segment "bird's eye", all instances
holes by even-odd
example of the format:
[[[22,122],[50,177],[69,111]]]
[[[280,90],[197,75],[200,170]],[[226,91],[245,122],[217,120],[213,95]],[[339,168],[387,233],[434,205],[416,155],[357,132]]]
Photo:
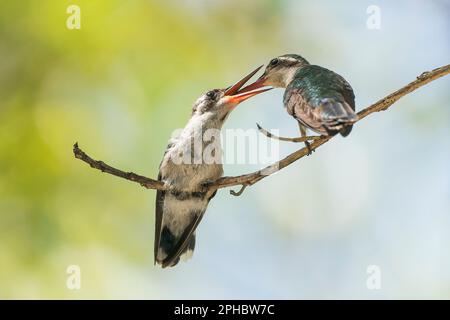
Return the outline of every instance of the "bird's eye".
[[[206,96],[211,99],[214,99],[216,95],[215,91],[210,91],[206,93]]]
[[[279,59],[275,58],[271,60],[269,64],[270,66],[274,66],[278,64],[279,63]]]

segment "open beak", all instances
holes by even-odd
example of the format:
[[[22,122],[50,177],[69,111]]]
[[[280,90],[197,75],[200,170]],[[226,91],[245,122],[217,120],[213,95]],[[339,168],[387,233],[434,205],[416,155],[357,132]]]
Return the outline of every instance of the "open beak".
[[[235,95],[225,96],[224,97],[227,101],[229,103],[236,105],[258,94],[271,90],[273,88],[266,88],[262,89],[256,90],[240,93]]]
[[[244,90],[245,89],[253,85],[253,84],[244,88],[243,90],[240,90],[243,85],[255,74],[262,68],[262,65],[256,69],[237,82],[237,83],[227,88],[224,94],[224,98],[230,103],[236,105],[256,95],[261,93],[272,89],[273,88],[268,88],[257,90],[250,89]]]

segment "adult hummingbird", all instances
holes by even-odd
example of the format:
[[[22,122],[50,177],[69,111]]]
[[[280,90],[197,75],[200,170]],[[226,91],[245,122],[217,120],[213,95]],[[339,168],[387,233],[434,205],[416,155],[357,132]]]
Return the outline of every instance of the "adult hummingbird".
[[[215,89],[207,92],[197,99],[192,108],[192,115],[186,126],[179,135],[171,139],[165,151],[159,170],[158,180],[163,181],[169,190],[158,190],[156,197],[156,211],[154,256],[155,262],[163,267],[174,266],[179,262],[181,256],[188,258],[192,255],[195,244],[195,231],[205,212],[208,204],[215,193],[208,190],[207,184],[223,176],[223,168],[220,158],[221,149],[220,140],[214,133],[219,132],[231,111],[240,103],[251,97],[268,90],[263,89],[242,93],[238,90],[263,66],[261,66],[235,84],[225,89]],[[214,136],[213,148],[208,143],[212,136]],[[206,159],[208,155],[213,155],[212,162]],[[213,133],[206,138],[206,132]]]
[[[339,132],[344,137],[351,133],[353,123],[358,119],[355,110],[355,96],[352,87],[342,76],[332,71],[317,65],[312,65],[305,59],[299,55],[293,54],[287,54],[272,59],[267,66],[264,73],[254,82],[240,91],[253,90],[265,86],[286,88],[283,99],[284,106],[289,114],[298,121],[301,135],[306,137],[306,128],[325,136],[334,135]],[[308,148],[310,143],[305,142]]]

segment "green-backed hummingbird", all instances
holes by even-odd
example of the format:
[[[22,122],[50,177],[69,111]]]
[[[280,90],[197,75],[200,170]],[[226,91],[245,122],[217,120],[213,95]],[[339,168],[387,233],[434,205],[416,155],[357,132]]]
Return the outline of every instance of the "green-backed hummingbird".
[[[269,86],[286,88],[283,100],[286,111],[298,121],[302,137],[306,135],[306,127],[324,136],[334,135],[338,133],[345,137],[351,132],[353,123],[358,119],[355,110],[355,98],[352,87],[343,77],[332,71],[317,65],[312,65],[305,59],[299,55],[293,54],[287,54],[272,59],[267,66],[263,75],[250,85],[242,89],[242,91],[253,90],[265,86]]]
[[[158,190],[156,197],[155,240],[154,247],[154,261],[164,267],[177,265],[181,257],[191,257],[195,244],[195,231],[205,212],[208,204],[216,192],[211,192],[207,185],[223,175],[223,167],[221,161],[207,161],[206,153],[216,156],[221,153],[220,137],[214,136],[214,131],[219,132],[231,111],[240,103],[268,89],[262,89],[241,93],[239,89],[263,66],[261,66],[235,84],[225,89],[217,89],[209,91],[198,98],[193,107],[191,117],[186,126],[180,134],[170,140],[160,165],[158,179],[166,184],[168,190]],[[214,148],[211,148],[211,137],[205,138],[206,132],[212,132],[214,139]],[[200,148],[194,146],[199,142]]]

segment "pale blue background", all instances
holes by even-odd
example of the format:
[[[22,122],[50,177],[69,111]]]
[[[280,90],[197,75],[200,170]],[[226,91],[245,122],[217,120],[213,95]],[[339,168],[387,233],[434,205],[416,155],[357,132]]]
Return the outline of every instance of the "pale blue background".
[[[247,189],[241,197],[235,198],[222,189],[213,200],[199,228],[195,258],[172,269],[161,270],[153,265],[154,192],[92,170],[72,157],[71,146],[76,141],[92,155],[121,168],[157,177],[158,165],[171,132],[187,123],[193,101],[207,89],[228,85],[253,68],[282,53],[299,53],[312,62],[339,72],[354,86],[358,111],[413,80],[422,72],[450,63],[450,1],[244,1],[234,0],[144,1],[63,1],[45,0],[1,4],[0,17],[0,101],[0,298],[74,298],[229,299],[450,298],[450,77],[437,80],[402,99],[386,112],[373,115],[357,124],[349,138],[338,137],[310,156]],[[229,118],[225,128],[255,128],[255,121],[288,136],[297,135],[297,124],[282,110],[282,90],[273,90],[238,107]],[[82,30],[72,31],[65,29],[66,6],[74,2],[82,9]],[[66,289],[66,266],[74,264],[81,266],[83,287],[78,292]],[[381,290],[367,290],[367,266],[378,265],[381,269]],[[381,30],[369,30],[366,26],[368,5],[381,7]],[[225,165],[226,175],[253,171],[258,165]],[[298,144],[281,144],[281,157],[298,149]]]

